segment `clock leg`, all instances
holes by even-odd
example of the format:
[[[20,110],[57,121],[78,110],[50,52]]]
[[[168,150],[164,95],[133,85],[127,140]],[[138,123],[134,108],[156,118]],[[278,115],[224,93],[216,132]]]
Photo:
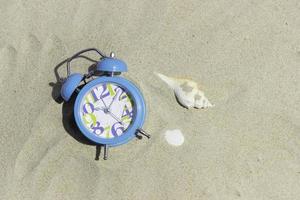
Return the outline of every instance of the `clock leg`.
[[[151,135],[147,133],[142,129],[141,128],[137,130],[138,132],[145,136],[149,139],[151,136]]]
[[[104,145],[104,160],[107,160],[108,158],[108,145]]]
[[[95,160],[99,160],[99,157],[101,153],[101,146],[100,145],[96,145],[96,153]]]

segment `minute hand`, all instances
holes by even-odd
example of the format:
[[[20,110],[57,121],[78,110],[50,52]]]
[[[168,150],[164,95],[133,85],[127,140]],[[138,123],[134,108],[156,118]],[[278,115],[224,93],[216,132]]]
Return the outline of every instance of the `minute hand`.
[[[110,112],[108,112],[112,117],[124,126],[124,124],[121,119],[120,119],[112,113]]]

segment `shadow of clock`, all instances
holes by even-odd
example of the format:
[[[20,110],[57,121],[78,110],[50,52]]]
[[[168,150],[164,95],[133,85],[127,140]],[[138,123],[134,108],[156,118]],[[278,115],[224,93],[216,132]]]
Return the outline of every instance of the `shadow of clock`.
[[[73,112],[74,105],[76,98],[76,94],[74,94],[68,102],[64,102],[62,106],[62,121],[64,128],[71,137],[72,137],[79,142],[86,145],[92,145],[96,147],[96,151],[95,160],[99,160],[100,155],[101,153],[102,145],[97,145],[99,144],[94,143],[86,138],[80,131],[76,124]]]
[[[63,125],[66,131],[75,139],[79,142],[85,144],[89,145],[93,145],[93,143],[88,140],[80,131],[75,122],[74,116],[73,113],[73,108],[75,100],[74,94],[71,99],[67,102],[64,102],[62,106],[62,119]]]

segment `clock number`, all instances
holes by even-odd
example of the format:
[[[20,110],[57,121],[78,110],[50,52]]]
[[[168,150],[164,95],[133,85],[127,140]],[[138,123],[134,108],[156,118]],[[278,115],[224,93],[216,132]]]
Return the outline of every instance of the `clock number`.
[[[108,84],[104,84],[102,85],[103,91],[101,94],[101,97],[102,99],[110,95],[108,88],[107,90],[107,85],[110,85]]]
[[[122,91],[121,95],[119,97],[119,101],[123,100],[124,99],[128,98],[127,94],[123,91]]]
[[[91,103],[87,103],[83,105],[83,110],[85,115],[86,114],[93,113],[95,109],[93,104]]]
[[[96,117],[93,113],[95,109],[94,110],[94,105],[90,103],[87,103],[83,105],[83,120],[86,125],[90,124],[91,123],[93,124],[91,125],[96,125]]]
[[[128,97],[127,96],[127,95],[123,89],[119,87],[118,87],[114,89],[116,90],[115,91],[117,94],[120,93],[119,96],[118,100],[120,101]]]
[[[122,117],[123,118],[127,117],[132,118],[133,114],[133,110],[130,111],[127,106],[128,105],[125,105],[123,110],[121,118]]]
[[[103,84],[99,86],[94,88],[91,92],[96,102],[97,101],[101,99],[105,98],[110,95],[110,91],[107,89],[107,85],[110,85],[108,84]]]
[[[124,128],[120,122],[116,122],[118,123],[113,124],[111,131],[113,136],[116,137],[117,137],[123,133],[125,129]]]
[[[95,125],[94,124],[90,124],[92,125],[90,126],[93,131],[93,133],[97,135],[101,135],[104,131],[104,128],[100,126],[100,122],[97,121]]]

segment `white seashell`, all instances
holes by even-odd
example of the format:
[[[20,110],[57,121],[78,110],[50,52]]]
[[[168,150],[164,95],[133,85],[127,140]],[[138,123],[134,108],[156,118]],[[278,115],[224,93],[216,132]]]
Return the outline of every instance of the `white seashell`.
[[[205,108],[212,107],[215,105],[212,105],[202,91],[198,89],[198,84],[194,81],[188,79],[184,79],[168,77],[162,74],[158,73],[155,74],[168,85],[173,90],[178,101],[181,105],[189,109],[194,107],[197,108]]]
[[[176,130],[167,130],[164,135],[166,140],[168,143],[169,144],[173,146],[179,146],[183,144],[184,142],[184,137],[182,133],[179,129],[174,129]]]
[[[210,103],[210,102],[201,90],[198,90],[198,92],[195,96],[195,102],[194,107],[197,108],[205,108],[214,107],[214,105]]]

